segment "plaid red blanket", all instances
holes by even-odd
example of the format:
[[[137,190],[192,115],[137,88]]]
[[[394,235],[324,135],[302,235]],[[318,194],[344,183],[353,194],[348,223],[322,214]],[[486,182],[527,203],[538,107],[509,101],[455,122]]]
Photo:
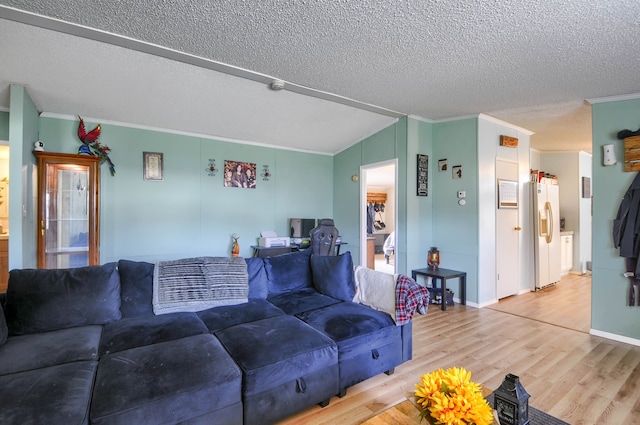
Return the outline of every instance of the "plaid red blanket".
[[[415,280],[405,275],[400,274],[397,278],[396,283],[396,325],[402,325],[410,321],[416,311],[421,314],[426,314],[428,308],[430,295],[427,288],[418,284]]]

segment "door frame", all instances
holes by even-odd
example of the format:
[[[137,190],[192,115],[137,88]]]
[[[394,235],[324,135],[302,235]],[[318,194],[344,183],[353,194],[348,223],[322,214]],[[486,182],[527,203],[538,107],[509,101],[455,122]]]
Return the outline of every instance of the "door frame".
[[[367,173],[378,168],[386,167],[390,165],[394,165],[394,180],[393,185],[395,193],[394,200],[394,229],[398,230],[398,158],[387,160],[365,165],[361,165],[359,170],[360,192],[360,265],[366,266],[367,262],[367,242],[366,221],[367,207],[366,209],[367,193]],[[395,238],[396,259],[398,247],[397,245],[398,237],[397,230],[394,234]],[[394,270],[397,274],[398,261],[394,261]]]

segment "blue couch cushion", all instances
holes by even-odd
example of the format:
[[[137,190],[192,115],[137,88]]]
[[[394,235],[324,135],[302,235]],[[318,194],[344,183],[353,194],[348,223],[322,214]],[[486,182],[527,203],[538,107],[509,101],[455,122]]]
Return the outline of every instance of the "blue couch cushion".
[[[118,261],[118,270],[120,278],[121,292],[121,307],[122,317],[133,317],[145,315],[153,315],[152,299],[154,264],[146,262],[125,260]]]
[[[92,360],[97,360],[102,327],[98,325],[71,328],[34,334],[9,337],[6,344],[0,350],[0,375],[3,375],[79,361]]]
[[[337,348],[334,342],[325,335],[292,316],[283,315],[235,326],[214,333],[236,361],[244,373],[244,397],[263,392],[310,373],[328,368],[337,364]]]
[[[352,301],[355,295],[355,288],[352,255],[348,251],[343,254],[338,256],[329,256],[311,255],[311,268],[314,286],[318,292],[342,301]]]
[[[399,340],[399,329],[389,315],[360,304],[352,302],[342,302],[326,307],[297,314],[297,317],[316,329],[331,337],[338,345],[341,350],[348,348],[352,345],[359,346],[358,338],[366,339],[369,346],[374,342],[370,340],[374,334],[384,339],[390,336]]]
[[[2,306],[2,303],[0,303],[0,345],[2,345],[6,342],[8,334],[8,329],[4,313]]]
[[[122,351],[102,357],[99,366],[91,406],[91,425],[165,424],[186,422],[240,402],[242,378],[240,370],[216,338],[210,334],[204,334]]]
[[[307,288],[270,296],[267,300],[268,301],[288,314],[292,315],[306,311],[323,307],[340,302],[334,298],[321,294],[312,288]]]
[[[83,425],[88,424],[88,414],[97,363],[96,361],[84,361],[71,363],[35,370],[0,376],[0,399],[2,403],[0,410],[0,424],[50,424]]]
[[[343,302],[320,309],[303,313],[297,316],[316,329],[328,335],[337,343],[339,352],[339,378],[341,391],[357,383],[383,372],[390,370],[403,362],[403,354],[402,327],[395,324],[389,315],[359,304],[351,302]]]
[[[269,282],[263,258],[257,257],[244,258],[247,265],[247,267],[249,288],[248,299],[267,299],[269,288]]]
[[[18,335],[50,331],[59,329],[96,324],[106,324],[121,318],[120,305],[120,284],[115,262],[99,266],[91,266],[72,269],[58,269],[54,270],[40,269],[17,269],[10,272],[6,303],[6,317],[10,334]]]
[[[271,257],[264,258],[265,267],[267,271],[269,295],[274,295],[301,289],[312,287],[312,278],[310,265],[311,249],[302,251],[289,253]]]
[[[202,311],[197,313],[200,318],[211,332],[213,332],[243,323],[254,321],[286,314],[268,301],[256,299],[251,299],[246,303],[229,306],[221,306]]]
[[[124,318],[118,321],[105,325],[99,351],[101,355],[112,353],[132,348],[144,346],[166,341],[174,340],[190,336],[209,333],[208,329],[195,313],[171,313],[165,315]]]

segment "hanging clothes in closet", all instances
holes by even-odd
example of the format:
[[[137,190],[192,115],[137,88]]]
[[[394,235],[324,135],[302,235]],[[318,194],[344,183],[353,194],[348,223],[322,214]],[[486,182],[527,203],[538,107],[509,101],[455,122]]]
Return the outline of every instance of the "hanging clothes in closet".
[[[387,195],[386,193],[367,193],[367,234],[373,234],[375,230],[380,230],[386,227],[381,213],[384,212]]]
[[[375,213],[374,204],[372,203],[368,203],[367,206],[367,234],[373,234],[373,230],[374,226],[373,225],[375,218]]]

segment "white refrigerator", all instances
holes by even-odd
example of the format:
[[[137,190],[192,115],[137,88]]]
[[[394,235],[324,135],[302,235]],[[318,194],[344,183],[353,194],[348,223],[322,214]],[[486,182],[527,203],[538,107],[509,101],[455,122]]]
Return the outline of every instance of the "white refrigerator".
[[[539,289],[560,281],[561,265],[560,227],[559,208],[559,186],[555,184],[533,183],[534,238],[535,276],[535,290]]]

